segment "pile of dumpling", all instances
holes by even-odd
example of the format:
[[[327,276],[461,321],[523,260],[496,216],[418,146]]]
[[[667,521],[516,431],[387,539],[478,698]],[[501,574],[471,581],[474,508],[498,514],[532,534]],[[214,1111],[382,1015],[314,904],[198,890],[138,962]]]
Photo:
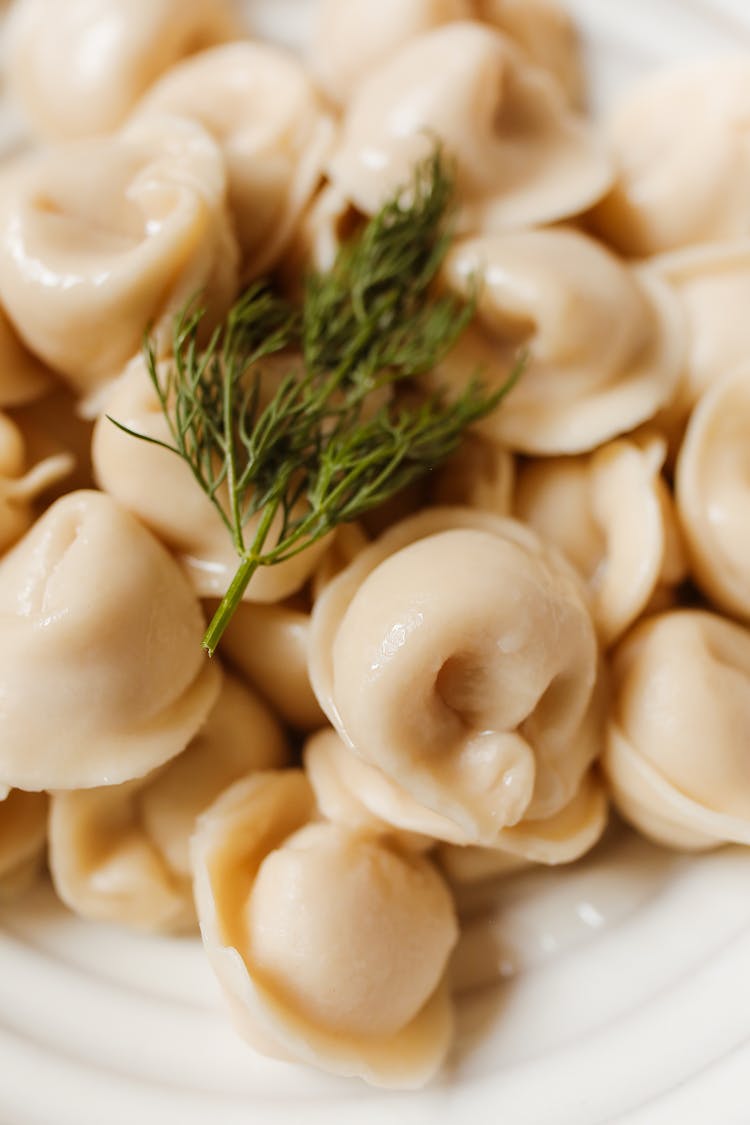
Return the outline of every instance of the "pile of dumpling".
[[[161,932],[199,926],[239,1031],[261,1051],[387,1086],[420,1086],[438,1069],[452,1041],[451,956],[460,932],[453,890],[531,864],[571,863],[600,840],[611,801],[630,824],[664,845],[695,850],[750,837],[750,55],[647,78],[598,133],[583,116],[584,84],[575,30],[549,0],[321,0],[308,63],[254,38],[225,0],[17,0],[9,16],[6,77],[35,141],[0,168],[0,865],[1,894],[19,893],[47,862],[58,896],[78,915]],[[504,403],[427,482],[284,564],[258,571],[214,661],[199,648],[205,621],[234,571],[233,545],[181,460],[116,429],[105,415],[158,440],[166,426],[139,352],[147,324],[168,364],[172,314],[199,289],[216,323],[244,283],[270,272],[293,290],[305,268],[329,266],[341,241],[403,183],[437,137],[457,166],[456,234],[440,284],[461,294],[480,285],[476,320],[426,384],[459,389],[476,371],[500,385],[524,348],[527,369]]]

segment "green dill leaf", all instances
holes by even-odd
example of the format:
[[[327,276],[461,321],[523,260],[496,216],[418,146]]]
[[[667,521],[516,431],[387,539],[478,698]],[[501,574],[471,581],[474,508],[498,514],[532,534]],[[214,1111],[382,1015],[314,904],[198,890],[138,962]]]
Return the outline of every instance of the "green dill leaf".
[[[521,357],[504,386],[490,392],[476,377],[453,399],[441,390],[415,396],[415,381],[442,361],[474,316],[476,300],[434,293],[435,280],[451,242],[452,170],[439,149],[416,168],[412,183],[399,192],[340,251],[331,270],[307,278],[300,309],[280,297],[266,281],[255,282],[241,297],[202,347],[204,309],[191,300],[173,323],[173,359],[159,363],[150,337],[143,343],[147,369],[169,427],[170,442],[154,442],[181,456],[227,528],[238,555],[238,570],[204,637],[204,646],[211,655],[256,569],[289,559],[342,523],[357,518],[439,464],[456,449],[466,429],[496,407],[518,379],[524,362]],[[285,370],[270,370],[267,361],[273,356],[285,358]],[[125,433],[151,440],[115,422]]]

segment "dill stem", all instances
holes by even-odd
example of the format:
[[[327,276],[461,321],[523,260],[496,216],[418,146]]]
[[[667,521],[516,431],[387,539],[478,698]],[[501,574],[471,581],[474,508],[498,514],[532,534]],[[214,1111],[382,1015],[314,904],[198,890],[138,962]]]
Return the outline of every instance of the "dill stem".
[[[265,508],[250,550],[242,555],[240,564],[225,594],[215,612],[203,637],[202,646],[210,658],[213,656],[224,632],[243,597],[245,591],[254,573],[263,562],[262,550],[278,508],[278,500]]]

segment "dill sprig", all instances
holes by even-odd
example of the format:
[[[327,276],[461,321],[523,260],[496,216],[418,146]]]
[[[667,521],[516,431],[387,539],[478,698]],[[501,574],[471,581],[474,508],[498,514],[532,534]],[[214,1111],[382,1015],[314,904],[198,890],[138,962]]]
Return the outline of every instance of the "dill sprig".
[[[467,427],[494,409],[519,377],[520,362],[504,385],[490,392],[474,376],[457,398],[439,391],[419,396],[399,394],[400,383],[409,386],[443,359],[474,316],[474,301],[433,293],[434,281],[451,241],[450,212],[454,182],[439,150],[417,167],[412,185],[396,194],[340,252],[331,270],[308,278],[300,309],[291,305],[266,282],[255,283],[240,298],[203,348],[200,344],[204,310],[193,301],[174,319],[172,360],[160,365],[152,338],[144,346],[147,368],[169,428],[170,442],[149,438],[115,422],[124,431],[176,453],[186,462],[231,535],[238,557],[238,569],[204,636],[203,645],[211,656],[256,569],[289,559],[337,527],[376,506],[451,455]],[[290,357],[285,375],[275,380],[263,360],[288,350]]]

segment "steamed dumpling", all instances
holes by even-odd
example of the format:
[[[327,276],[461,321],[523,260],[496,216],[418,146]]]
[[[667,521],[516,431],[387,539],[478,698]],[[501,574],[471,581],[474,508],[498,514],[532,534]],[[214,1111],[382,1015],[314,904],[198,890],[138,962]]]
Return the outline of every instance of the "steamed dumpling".
[[[12,788],[6,795],[0,790],[0,900],[25,889],[41,868],[46,847],[48,802],[46,794],[26,792]]]
[[[18,0],[13,10],[8,36],[9,81],[12,93],[19,100],[34,130],[46,138],[57,139],[83,137],[112,130],[119,126],[142,93],[163,72],[183,58],[232,37],[238,30],[229,0]]]
[[[750,631],[708,612],[686,610],[670,612],[642,623],[616,650],[613,666],[613,699],[608,728],[604,765],[612,796],[620,812],[641,832],[660,843],[677,848],[700,850],[726,842],[750,843],[750,761],[747,750],[750,733]]]
[[[168,426],[142,356],[132,362],[106,398],[106,410],[95,426],[92,447],[93,464],[98,484],[148,526],[181,560],[194,588],[200,597],[221,597],[225,593],[239,564],[232,537],[208,498],[196,482],[187,463],[181,457],[152,443],[137,440],[114,425],[110,418],[140,434],[171,442]],[[302,586],[327,548],[328,538],[323,538],[287,561],[257,569],[244,594],[247,601],[272,602],[288,597]],[[252,541],[252,533],[262,517],[255,515],[246,526],[247,543]],[[271,526],[267,543],[273,543],[281,522],[280,515]]]
[[[693,575],[701,588],[716,605],[727,612],[750,620],[750,449],[747,444],[750,421],[750,368],[745,365],[716,382],[701,399],[691,416],[677,463],[676,480],[677,507],[689,552]]]
[[[56,502],[0,561],[0,621],[5,642],[0,657],[0,693],[5,702],[0,715],[0,784],[32,790],[85,788],[112,784],[138,777],[179,754],[202,725],[219,691],[219,669],[205,658],[200,646],[204,624],[200,608],[177,564],[147,530],[106,495],[86,491],[69,494]]]
[[[394,526],[328,585],[313,607],[310,665],[313,686],[326,715],[356,755],[400,786],[417,802],[452,822],[459,842],[494,845],[499,831],[525,817],[550,817],[570,801],[600,747],[601,707],[597,691],[597,646],[592,621],[576,576],[563,560],[519,523],[468,509],[433,509]]]
[[[683,358],[683,322],[678,302],[665,283],[646,270],[633,271],[593,239],[571,229],[552,229],[461,240],[450,250],[444,269],[445,282],[460,292],[469,292],[479,283],[478,318],[433,375],[437,383],[460,388],[477,369],[492,385],[505,383],[523,348],[528,358],[520,379],[495,412],[481,422],[478,430],[517,451],[546,455],[586,451],[652,418],[676,394]]]
[[[195,922],[188,843],[200,813],[228,786],[249,772],[283,766],[287,751],[282,727],[265,705],[239,682],[226,675],[216,703],[200,732],[176,759],[144,777],[119,785],[53,794],[50,815],[50,869],[58,895],[74,911],[84,917],[158,931],[181,929]]]
[[[69,381],[79,393],[88,394],[113,377],[140,348],[145,329],[150,323],[159,334],[161,347],[169,346],[169,323],[173,314],[200,290],[210,311],[221,312],[233,297],[237,276],[237,248],[226,214],[224,163],[219,147],[200,126],[187,120],[154,117],[137,123],[114,137],[82,141],[26,155],[5,173],[0,194],[0,297],[13,324],[30,349]]]
[[[747,142],[750,101],[750,53],[697,61],[647,77],[627,94],[614,113],[608,127],[609,138],[619,171],[614,188],[596,210],[596,227],[619,251],[636,256],[645,256],[694,244],[750,234],[750,153]]]
[[[574,458],[548,458],[527,463],[521,470],[516,495],[516,515],[564,553],[586,580],[591,594],[594,619],[604,643],[610,644],[644,611],[654,595],[676,586],[687,577],[686,560],[671,496],[661,473],[666,455],[666,442],[653,434],[640,441],[623,439],[608,443],[591,454]]]
[[[577,38],[570,16],[549,0],[382,0],[375,6],[371,0],[320,0],[316,10],[310,60],[313,71],[328,94],[339,103],[348,101],[364,78],[411,40],[446,23],[462,20],[483,20],[504,32],[524,50],[532,62],[554,75],[572,102],[581,102],[583,79]]]
[[[452,1033],[452,1013],[445,983],[446,962],[458,936],[452,900],[442,878],[426,858],[403,852],[382,838],[325,823],[311,823],[315,798],[301,771],[260,774],[234,784],[202,817],[192,846],[196,901],[205,949],[227,997],[237,1030],[264,1053],[305,1062],[340,1075],[357,1075],[378,1086],[418,1087],[430,1078],[445,1057]]]
[[[222,148],[227,167],[228,200],[242,255],[244,278],[257,277],[276,264],[317,184],[333,138],[334,125],[309,77],[294,56],[268,45],[244,42],[218,47],[195,56],[169,71],[149,92],[137,108],[136,116],[153,113],[172,113],[196,119],[212,134]]]
[[[613,178],[609,160],[584,121],[569,109],[555,80],[529,63],[513,42],[497,31],[472,22],[459,22],[440,27],[410,42],[363,81],[345,115],[340,143],[330,161],[329,174],[334,185],[362,211],[371,215],[397,189],[412,180],[414,165],[433,149],[437,139],[456,164],[460,230],[497,231],[562,219],[589,208],[608,188]]]

